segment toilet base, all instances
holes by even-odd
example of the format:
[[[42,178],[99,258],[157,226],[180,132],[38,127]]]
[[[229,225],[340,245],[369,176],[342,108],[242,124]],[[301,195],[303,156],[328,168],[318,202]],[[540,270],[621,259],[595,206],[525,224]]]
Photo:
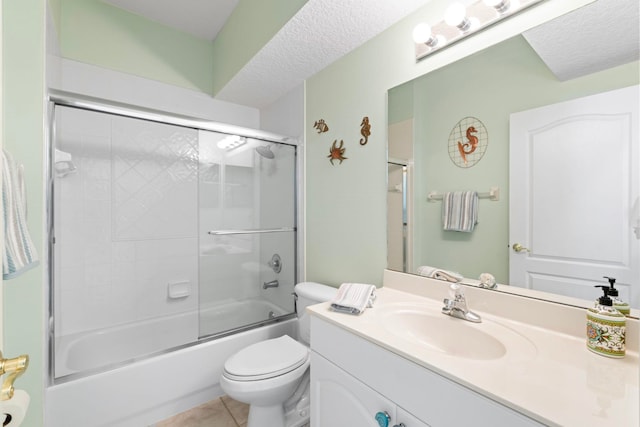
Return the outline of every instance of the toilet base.
[[[303,377],[294,394],[283,405],[265,406],[250,405],[247,427],[308,427],[310,420],[310,384],[309,371],[307,371]]]
[[[251,405],[249,411],[247,427],[281,427],[285,426],[285,418],[283,408],[281,405],[268,406],[264,407],[255,405]]]

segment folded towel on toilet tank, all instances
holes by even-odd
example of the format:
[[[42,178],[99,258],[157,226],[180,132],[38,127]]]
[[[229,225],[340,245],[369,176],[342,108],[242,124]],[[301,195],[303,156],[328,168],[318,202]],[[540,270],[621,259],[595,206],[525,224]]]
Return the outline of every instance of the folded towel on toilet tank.
[[[372,307],[376,297],[375,292],[376,287],[370,284],[354,283],[343,283],[339,288],[337,293],[330,305],[331,309],[335,311],[344,313],[358,315],[364,312],[367,307]]]

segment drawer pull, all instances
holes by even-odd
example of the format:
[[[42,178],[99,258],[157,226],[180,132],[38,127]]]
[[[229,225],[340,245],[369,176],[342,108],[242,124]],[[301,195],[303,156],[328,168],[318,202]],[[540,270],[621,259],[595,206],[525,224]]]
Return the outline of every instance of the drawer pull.
[[[375,414],[375,419],[378,423],[379,427],[387,427],[389,426],[390,418],[389,414],[385,411],[380,411]]]

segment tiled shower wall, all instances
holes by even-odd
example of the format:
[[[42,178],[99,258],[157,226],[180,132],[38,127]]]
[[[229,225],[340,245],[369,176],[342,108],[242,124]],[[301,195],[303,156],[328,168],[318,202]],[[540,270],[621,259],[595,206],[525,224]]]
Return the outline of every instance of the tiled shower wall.
[[[195,130],[64,107],[57,107],[57,148],[72,154],[78,172],[55,178],[55,284],[64,284],[63,288],[55,290],[55,305],[56,335],[61,336],[170,314],[197,310],[198,302],[198,229],[197,163],[198,135]],[[191,284],[191,296],[178,299],[167,298],[169,283],[185,281]],[[195,329],[191,338],[197,338]]]

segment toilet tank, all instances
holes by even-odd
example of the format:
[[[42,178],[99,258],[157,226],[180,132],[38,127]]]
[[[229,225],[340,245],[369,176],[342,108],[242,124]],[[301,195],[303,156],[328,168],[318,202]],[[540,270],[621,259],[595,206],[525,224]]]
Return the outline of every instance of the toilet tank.
[[[310,342],[310,319],[309,315],[306,311],[307,306],[332,300],[337,292],[337,288],[332,287],[318,283],[312,282],[303,282],[296,285],[294,289],[297,296],[297,301],[296,305],[299,322],[298,326],[299,340],[308,345]]]

